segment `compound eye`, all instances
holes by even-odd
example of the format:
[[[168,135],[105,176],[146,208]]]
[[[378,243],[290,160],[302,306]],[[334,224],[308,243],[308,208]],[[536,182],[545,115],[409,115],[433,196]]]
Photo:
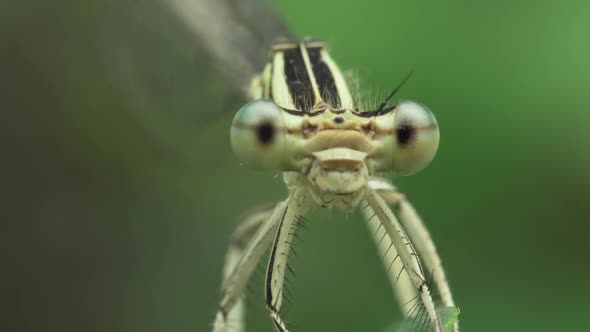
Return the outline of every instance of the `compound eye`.
[[[439,142],[439,129],[436,119],[431,111],[423,105],[412,101],[402,101],[397,105],[394,116],[394,148],[392,167],[395,172],[404,175],[408,175],[419,171],[426,167],[433,159],[438,148]]]
[[[259,168],[272,169],[279,169],[285,157],[285,125],[281,109],[271,100],[262,99],[250,102],[241,108],[235,116],[232,123],[230,140],[235,154],[244,162]]]

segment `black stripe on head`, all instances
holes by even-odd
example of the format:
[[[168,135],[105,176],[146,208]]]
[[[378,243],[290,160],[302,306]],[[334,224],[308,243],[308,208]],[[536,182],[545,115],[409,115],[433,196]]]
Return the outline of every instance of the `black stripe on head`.
[[[307,72],[306,68],[300,48],[283,50],[284,58],[284,72],[288,87],[293,100],[293,102],[297,109],[307,112],[310,111],[315,103],[315,98],[310,78]]]
[[[333,75],[330,69],[324,61],[322,61],[321,54],[322,47],[308,47],[307,50],[314,75],[315,76],[319,91],[323,100],[334,108],[340,108],[341,104],[340,98],[338,92]]]

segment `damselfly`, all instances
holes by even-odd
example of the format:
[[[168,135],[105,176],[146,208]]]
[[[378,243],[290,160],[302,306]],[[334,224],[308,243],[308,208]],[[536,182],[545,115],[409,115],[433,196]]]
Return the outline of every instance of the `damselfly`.
[[[329,54],[325,42],[309,39],[299,42],[288,39],[272,43],[278,37],[291,37],[281,20],[262,0],[168,0],[168,4],[193,32],[214,61],[221,66],[227,78],[251,100],[236,113],[231,126],[231,141],[234,152],[244,162],[262,168],[281,171],[289,193],[285,200],[275,205],[257,210],[244,217],[233,233],[223,271],[222,294],[213,328],[214,332],[244,331],[242,293],[264,252],[270,249],[265,285],[266,305],[277,331],[290,331],[282,314],[285,276],[289,269],[288,260],[298,227],[310,207],[317,205],[321,207],[358,208],[363,211],[381,254],[392,286],[406,318],[412,321],[411,329],[430,331],[459,330],[456,320],[447,329],[440,309],[455,306],[441,262],[429,233],[413,207],[393,185],[376,174],[386,172],[408,175],[421,170],[433,159],[439,144],[439,129],[434,115],[422,104],[410,100],[388,105],[399,86],[381,104],[363,111],[355,102],[344,76]],[[432,293],[433,286],[440,295],[440,303],[435,302]]]
[[[418,321],[417,326],[424,330],[443,331],[443,323],[431,293],[431,286],[425,271],[432,271],[434,283],[440,291],[443,306],[455,306],[438,256],[428,232],[414,210],[393,185],[375,175],[379,172],[414,173],[425,167],[435,155],[439,141],[439,131],[435,117],[424,105],[406,100],[389,107],[388,102],[394,93],[373,110],[359,111],[356,107],[343,75],[328,53],[324,43],[316,39],[303,42],[281,42],[273,45],[271,59],[260,75],[254,77],[250,90],[251,101],[238,111],[232,123],[231,138],[234,151],[244,162],[263,168],[282,171],[290,196],[283,202],[245,217],[234,233],[224,270],[223,293],[214,331],[227,331],[228,322],[240,325],[241,309],[240,299],[245,285],[263,253],[270,247],[270,256],[266,277],[266,303],[277,331],[289,331],[281,315],[284,281],[288,268],[288,259],[298,225],[310,206],[353,208],[358,206],[364,211],[384,259],[399,300],[406,308],[405,315]],[[397,206],[400,223],[388,204]]]

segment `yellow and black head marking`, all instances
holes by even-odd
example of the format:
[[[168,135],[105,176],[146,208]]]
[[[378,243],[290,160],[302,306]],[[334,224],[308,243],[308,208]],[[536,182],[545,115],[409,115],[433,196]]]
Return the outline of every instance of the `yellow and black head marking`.
[[[313,112],[315,106],[325,104],[331,109],[352,109],[353,105],[350,92],[341,72],[330,56],[324,42],[314,39],[309,39],[300,43],[288,41],[278,42],[272,46],[272,57],[265,71],[267,76],[262,79],[262,91],[266,92],[262,98],[271,99],[284,108],[305,113]]]

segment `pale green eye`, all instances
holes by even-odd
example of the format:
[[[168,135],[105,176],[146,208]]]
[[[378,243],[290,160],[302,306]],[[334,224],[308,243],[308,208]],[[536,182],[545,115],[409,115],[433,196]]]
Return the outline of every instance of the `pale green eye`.
[[[404,175],[408,175],[419,171],[426,167],[433,159],[438,148],[439,142],[439,129],[436,119],[431,111],[423,105],[412,101],[402,101],[397,106],[394,113],[393,130],[393,144],[390,145],[393,149],[392,161],[391,165],[392,171]]]
[[[244,162],[257,167],[271,169],[279,169],[283,163],[285,142],[285,128],[284,121],[281,109],[272,100],[261,100],[263,99],[250,102],[241,108],[234,117],[231,130],[231,141],[232,147],[236,155]]]

